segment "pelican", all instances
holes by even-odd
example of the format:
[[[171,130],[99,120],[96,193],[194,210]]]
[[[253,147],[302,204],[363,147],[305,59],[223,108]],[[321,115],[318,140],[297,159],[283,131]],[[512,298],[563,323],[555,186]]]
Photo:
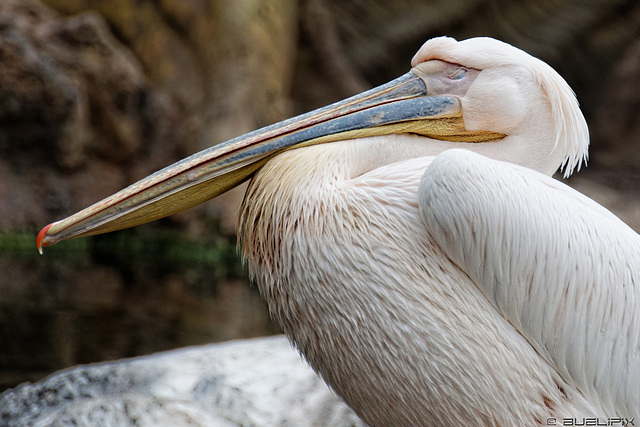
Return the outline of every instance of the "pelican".
[[[334,104],[241,136],[186,158],[65,219],[44,227],[36,240],[39,250],[60,240],[113,231],[169,215],[209,199],[250,178],[238,223],[240,246],[252,276],[284,332],[329,386],[369,425],[534,425],[586,417],[632,423],[640,414],[640,236],[604,208],[549,176],[561,168],[567,177],[587,159],[588,128],[569,85],[547,64],[508,44],[484,37],[459,41],[444,37],[428,40],[414,56],[410,72],[386,84]]]

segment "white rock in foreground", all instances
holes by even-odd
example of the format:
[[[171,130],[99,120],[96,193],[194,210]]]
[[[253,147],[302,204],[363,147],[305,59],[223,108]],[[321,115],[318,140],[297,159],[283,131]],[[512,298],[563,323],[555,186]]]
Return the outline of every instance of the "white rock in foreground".
[[[364,425],[350,409],[335,396],[292,347],[283,335],[188,348],[133,359],[74,367],[54,374],[35,384],[25,383],[0,395],[0,426],[270,426],[359,426]]]

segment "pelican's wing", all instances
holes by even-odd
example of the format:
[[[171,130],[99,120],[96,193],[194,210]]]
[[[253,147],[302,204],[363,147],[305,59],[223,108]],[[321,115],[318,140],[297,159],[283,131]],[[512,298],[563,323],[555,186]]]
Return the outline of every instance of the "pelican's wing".
[[[419,187],[419,200],[422,219],[443,251],[473,280],[497,309],[569,383],[574,384],[587,398],[621,417],[640,416],[640,236],[606,209],[562,183],[529,169],[489,159],[466,150],[449,150],[436,157],[425,173]]]

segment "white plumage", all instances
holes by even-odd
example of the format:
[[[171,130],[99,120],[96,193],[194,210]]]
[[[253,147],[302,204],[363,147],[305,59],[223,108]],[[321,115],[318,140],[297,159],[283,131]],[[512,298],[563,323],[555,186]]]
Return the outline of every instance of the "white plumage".
[[[547,417],[602,416],[634,416],[640,409],[640,360],[638,304],[640,296],[640,241],[637,234],[603,208],[555,180],[537,172],[475,155],[469,150],[551,173],[564,164],[568,173],[581,162],[588,144],[586,127],[568,86],[546,65],[520,52],[501,63],[503,46],[489,39],[453,44],[464,52],[444,58],[483,69],[462,100],[465,124],[488,117],[495,123],[510,105],[527,103],[500,125],[476,127],[507,133],[503,141],[481,144],[428,141],[415,135],[387,136],[310,147],[281,154],[259,171],[247,193],[239,227],[250,269],[277,319],[311,364],[366,421],[373,425],[458,424],[545,424]],[[469,52],[477,53],[485,63],[464,61]],[[442,146],[464,146],[467,150],[444,150]],[[485,52],[500,48],[498,60]],[[469,121],[467,112],[482,111]],[[451,39],[435,41],[452,45]],[[443,152],[437,156],[413,158]]]
[[[251,269],[275,317],[315,369],[370,425],[465,424],[522,425],[545,422],[548,417],[629,416],[638,411],[638,319],[634,309],[638,300],[638,272],[632,264],[619,263],[616,272],[597,275],[602,258],[612,263],[624,249],[630,263],[640,251],[640,238],[601,206],[541,173],[491,160],[464,150],[449,150],[434,158],[418,158],[385,166],[351,179],[339,175],[318,152],[313,155],[315,167],[304,167],[325,177],[323,186],[321,177],[286,179],[291,188],[273,180],[270,171],[278,162],[267,164],[250,188],[240,228]],[[278,161],[304,166],[302,150],[284,154]],[[277,193],[259,190],[262,181],[279,186]],[[256,229],[268,223],[269,229],[263,240],[255,237]],[[261,198],[282,209],[266,209]],[[574,218],[567,211],[577,212],[576,224],[567,226]],[[618,253],[609,250],[612,244],[620,244]],[[345,153],[336,153],[336,158],[349,158]],[[588,231],[601,226],[606,232]],[[608,298],[590,293],[610,293]],[[332,150],[322,146],[323,155]]]
[[[414,57],[412,74],[355,98],[248,135],[180,162],[73,216],[44,228],[38,240],[39,246],[80,235],[113,230],[178,210],[166,202],[175,199],[180,207],[204,200],[198,189],[207,188],[207,198],[245,176],[245,165],[260,165],[246,193],[239,224],[243,254],[273,314],[293,342],[332,388],[370,425],[545,425],[549,417],[640,417],[640,237],[605,209],[550,177],[561,166],[567,176],[587,158],[588,129],[570,87],[548,65],[511,46],[485,37],[458,42],[449,38],[430,39]],[[385,122],[393,107],[414,109],[405,99],[428,103],[429,111]],[[354,133],[352,122],[338,120],[357,116],[369,133]]]
[[[444,253],[469,276],[493,305],[532,345],[544,359],[596,407],[601,406],[606,414],[634,416],[640,412],[640,316],[638,309],[640,298],[640,237],[606,209],[567,186],[527,169],[486,159],[464,151],[440,154],[423,177],[420,189],[421,217]]]

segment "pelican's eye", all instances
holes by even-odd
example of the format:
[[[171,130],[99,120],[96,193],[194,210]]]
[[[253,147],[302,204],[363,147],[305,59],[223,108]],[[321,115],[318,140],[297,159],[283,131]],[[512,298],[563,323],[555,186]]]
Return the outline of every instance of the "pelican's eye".
[[[460,80],[465,76],[467,72],[466,68],[459,67],[452,71],[450,75],[449,76],[450,79],[455,80]]]

